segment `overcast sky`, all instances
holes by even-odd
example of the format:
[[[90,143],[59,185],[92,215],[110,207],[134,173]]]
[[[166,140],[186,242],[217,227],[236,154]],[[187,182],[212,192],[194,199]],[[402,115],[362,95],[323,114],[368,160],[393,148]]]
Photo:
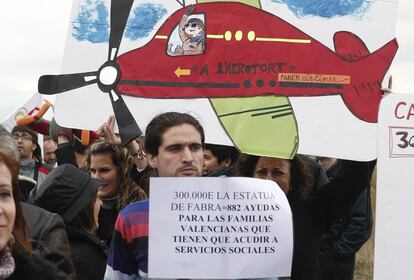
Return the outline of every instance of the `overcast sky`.
[[[30,98],[37,89],[37,83],[39,76],[49,73],[59,73],[62,60],[70,13],[73,0],[30,0],[8,1],[1,0],[0,5],[0,32],[2,36],[0,48],[0,94],[2,98],[0,105],[0,120],[5,118]],[[414,80],[411,76],[414,71],[414,56],[410,50],[414,50],[414,38],[413,34],[414,20],[413,14],[414,10],[414,0],[400,0],[399,15],[397,25],[397,37],[400,47],[391,69],[393,77],[393,90],[397,92],[414,93]]]

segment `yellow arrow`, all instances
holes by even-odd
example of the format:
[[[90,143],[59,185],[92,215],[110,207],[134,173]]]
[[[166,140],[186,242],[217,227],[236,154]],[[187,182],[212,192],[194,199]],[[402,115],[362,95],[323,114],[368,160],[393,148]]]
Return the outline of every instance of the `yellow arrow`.
[[[180,76],[187,75],[191,75],[191,70],[189,69],[182,69],[179,67],[174,71],[176,72],[174,72],[177,77],[180,78]]]

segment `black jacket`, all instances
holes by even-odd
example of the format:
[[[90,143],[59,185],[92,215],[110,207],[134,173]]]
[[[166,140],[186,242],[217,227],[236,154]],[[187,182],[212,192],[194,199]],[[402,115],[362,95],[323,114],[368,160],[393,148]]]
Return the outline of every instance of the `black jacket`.
[[[100,239],[105,241],[108,247],[110,246],[112,236],[115,226],[116,219],[118,215],[117,203],[118,203],[117,197],[113,197],[109,198],[101,198],[103,203],[100,210],[99,215],[99,227],[97,235]],[[58,149],[56,150],[57,158],[58,165],[62,165],[68,163],[77,166],[77,164],[73,146],[71,143],[58,144]],[[139,180],[140,172],[136,171],[137,180]],[[136,168],[133,169],[136,170]]]
[[[67,229],[69,239],[72,252],[72,260],[75,267],[76,277],[79,280],[102,280],[105,273],[107,257],[107,248],[104,242],[100,240],[97,236],[81,230],[68,226]]]
[[[329,232],[325,235],[321,245],[320,259],[321,269],[324,279],[335,280],[353,280],[355,261],[355,255],[364,243],[369,239],[372,228],[372,222],[371,203],[369,194],[369,190],[365,190],[358,198],[354,205],[350,210],[345,217],[341,218],[330,228]],[[342,173],[341,161],[337,161],[327,172],[328,176],[332,180],[337,177],[340,177]]]
[[[62,165],[66,163],[69,163],[74,165],[77,166],[77,163],[73,146],[71,143],[64,143],[62,144],[58,144],[58,147],[56,151],[57,164],[60,165]]]
[[[71,261],[71,251],[63,220],[58,214],[52,213],[39,207],[26,203],[22,203],[23,214],[26,220],[28,228],[28,238],[32,245],[34,252],[38,254],[47,260],[55,264],[57,269],[57,275],[56,279],[66,280],[75,279],[75,273],[73,265]]]
[[[205,174],[203,174],[203,177],[226,177],[235,176],[236,172],[236,170],[235,165],[231,165],[227,167],[222,167],[211,171]]]
[[[294,248],[291,280],[319,280],[323,279],[321,274],[319,262],[319,253],[321,241],[323,234],[327,232],[333,223],[339,218],[344,216],[352,206],[362,191],[369,186],[375,162],[365,162],[343,161],[343,166],[344,172],[342,176],[321,187],[314,196],[308,199],[302,199],[292,194],[288,194],[288,199],[292,210],[294,229]]]
[[[41,257],[34,254],[29,256],[27,253],[19,252],[14,252],[13,255],[15,262],[15,271],[8,280],[53,280],[57,279],[56,267],[51,263]]]
[[[116,196],[111,198],[101,198],[103,203],[101,206],[98,218],[99,222],[99,228],[97,232],[97,235],[100,239],[105,241],[108,247],[110,246],[112,237],[115,227],[115,223],[119,212],[117,206],[118,200]]]

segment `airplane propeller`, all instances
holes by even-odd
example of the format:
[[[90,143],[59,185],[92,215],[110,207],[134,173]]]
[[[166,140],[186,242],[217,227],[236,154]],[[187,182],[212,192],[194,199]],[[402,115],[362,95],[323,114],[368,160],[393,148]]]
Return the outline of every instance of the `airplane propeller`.
[[[41,76],[38,82],[38,86],[39,92],[43,94],[47,94],[51,95],[67,91],[98,82],[96,81],[97,72],[86,72],[84,73],[71,74],[53,75],[45,75]],[[96,77],[88,81],[85,77]]]
[[[111,19],[109,43],[108,60],[113,60],[117,55],[118,51],[124,31],[130,11],[134,0],[111,0]],[[116,50],[112,58],[112,52],[114,49]]]
[[[120,78],[120,69],[115,60],[117,56],[119,48],[129,14],[134,0],[111,0],[111,19],[108,54],[108,60],[100,67],[98,71],[71,74],[51,75],[45,75],[40,77],[38,83],[38,89],[39,93],[48,95],[61,93],[88,85],[96,83],[101,91],[109,94],[114,113],[118,124],[120,136],[123,146],[127,144],[142,134],[142,133],[135,120],[125,103],[122,97],[116,90],[116,86]]]

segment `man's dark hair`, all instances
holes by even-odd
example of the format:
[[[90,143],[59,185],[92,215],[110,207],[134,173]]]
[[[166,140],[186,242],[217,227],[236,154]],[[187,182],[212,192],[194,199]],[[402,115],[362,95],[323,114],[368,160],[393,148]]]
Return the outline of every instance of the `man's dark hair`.
[[[33,141],[37,146],[38,144],[38,133],[30,128],[26,126],[14,126],[11,133],[14,134],[15,132],[19,132],[26,133],[30,135],[32,139],[32,143]]]
[[[219,164],[224,161],[224,160],[229,159],[231,160],[231,164],[235,164],[239,155],[239,154],[238,150],[234,147],[230,146],[219,145],[213,144],[206,144],[205,146],[205,150],[210,150],[214,157],[216,157]]]
[[[28,133],[31,137],[32,138],[31,140],[35,145],[36,143],[36,148],[33,152],[33,159],[38,162],[41,163],[42,161],[41,148],[38,142],[38,133],[30,128],[26,126],[14,126],[12,130],[12,134],[16,133],[14,132]]]
[[[169,112],[158,115],[151,120],[146,129],[145,136],[145,151],[153,156],[158,156],[158,150],[162,143],[162,137],[167,130],[172,127],[187,124],[191,125],[199,132],[203,146],[205,140],[204,131],[200,123],[194,117],[190,115],[185,113],[172,112]]]

